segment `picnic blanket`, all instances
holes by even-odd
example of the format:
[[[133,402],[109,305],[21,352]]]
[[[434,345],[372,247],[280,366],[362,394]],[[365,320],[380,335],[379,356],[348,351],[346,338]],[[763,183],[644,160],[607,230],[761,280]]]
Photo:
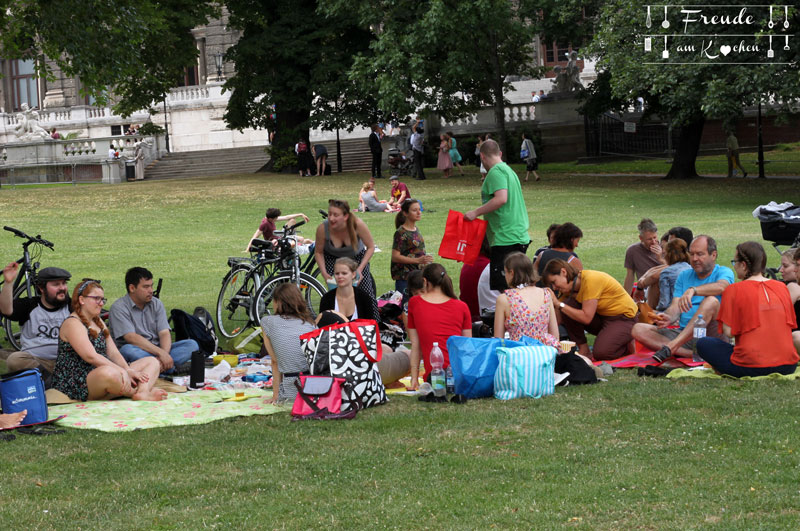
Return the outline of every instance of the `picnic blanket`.
[[[247,399],[242,401],[222,401],[233,396],[231,391],[195,391],[178,394],[171,392],[165,400],[156,402],[121,399],[102,401],[77,402],[63,405],[49,406],[50,416],[67,415],[57,422],[58,426],[82,429],[92,429],[107,432],[118,432],[172,426],[209,423],[221,419],[239,416],[266,415],[288,410],[268,403],[273,393],[257,389],[248,389],[246,393]]]
[[[713,379],[727,379],[751,381],[758,380],[783,380],[788,381],[800,379],[800,368],[799,366],[793,374],[785,375],[774,373],[763,376],[751,377],[747,376],[739,378],[726,375],[722,375],[716,374],[712,369],[698,370],[674,369],[665,376],[670,379],[690,378]]]
[[[668,359],[662,364],[657,363],[652,357],[655,351],[647,347],[636,341],[636,352],[613,360],[605,360],[605,362],[615,368],[623,368],[644,367],[648,365],[653,365],[676,368],[701,366],[704,362],[694,362],[692,358],[674,357]],[[604,361],[594,361],[595,365],[600,365]]]

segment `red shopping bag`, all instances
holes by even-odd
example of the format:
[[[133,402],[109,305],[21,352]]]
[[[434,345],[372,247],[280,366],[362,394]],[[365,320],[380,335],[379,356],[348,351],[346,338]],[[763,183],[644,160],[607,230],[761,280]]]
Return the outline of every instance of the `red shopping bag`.
[[[481,247],[487,228],[486,220],[477,219],[473,221],[467,221],[462,213],[450,209],[448,214],[444,236],[439,248],[438,253],[441,257],[462,262],[468,265],[472,265],[480,254]]]

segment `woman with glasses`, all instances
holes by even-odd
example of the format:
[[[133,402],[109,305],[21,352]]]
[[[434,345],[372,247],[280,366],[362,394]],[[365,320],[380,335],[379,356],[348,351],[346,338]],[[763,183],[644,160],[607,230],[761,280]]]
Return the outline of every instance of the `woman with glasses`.
[[[139,400],[160,401],[168,395],[165,391],[153,388],[160,372],[160,365],[157,359],[149,356],[128,364],[117,349],[113,341],[108,340],[111,334],[100,317],[101,310],[107,301],[99,281],[85,278],[73,291],[71,306],[72,312],[65,320],[60,329],[58,352],[53,378],[53,387],[77,401],[108,399],[123,396]]]
[[[369,262],[375,250],[375,245],[371,234],[365,222],[352,214],[347,201],[333,199],[329,201],[328,217],[317,227],[315,245],[315,258],[318,266],[329,287],[336,285],[333,275],[335,262],[339,258],[346,257],[355,260],[357,268],[358,287],[370,296],[377,315],[376,289],[374,280],[370,272]]]
[[[735,377],[750,376],[760,376],[775,373],[787,375],[794,373],[797,367],[798,355],[792,342],[792,329],[797,325],[788,289],[782,282],[768,279],[763,275],[767,260],[766,253],[758,242],[745,242],[738,245],[732,265],[737,276],[742,281],[729,285],[722,294],[719,311],[716,318],[720,326],[720,331],[727,338],[733,337],[736,345],[731,345],[729,341],[713,337],[700,338],[697,342],[697,353],[719,373]]]

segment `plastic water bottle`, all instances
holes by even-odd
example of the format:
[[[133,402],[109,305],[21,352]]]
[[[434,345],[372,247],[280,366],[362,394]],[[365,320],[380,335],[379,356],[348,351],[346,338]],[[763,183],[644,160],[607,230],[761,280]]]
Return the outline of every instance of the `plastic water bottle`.
[[[455,394],[454,385],[454,378],[452,369],[449,364],[445,371],[446,383],[446,392],[451,395]]]
[[[704,360],[698,355],[697,348],[697,341],[701,338],[706,337],[707,324],[704,319],[702,314],[699,314],[696,319],[694,324],[693,335],[694,340],[693,349],[693,362],[701,362]]]
[[[438,397],[445,396],[446,392],[446,382],[445,373],[443,369],[444,359],[442,352],[438,346],[438,342],[434,342],[430,355],[430,362],[432,368],[430,378],[432,387],[433,387],[434,396]]]

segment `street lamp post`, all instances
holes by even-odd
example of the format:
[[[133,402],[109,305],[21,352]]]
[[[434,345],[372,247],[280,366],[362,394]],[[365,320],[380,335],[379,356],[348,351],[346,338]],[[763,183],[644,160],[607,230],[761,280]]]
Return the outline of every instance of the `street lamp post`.
[[[222,80],[223,61],[224,57],[224,53],[218,51],[214,56],[215,65],[217,70],[217,80],[218,82]]]

